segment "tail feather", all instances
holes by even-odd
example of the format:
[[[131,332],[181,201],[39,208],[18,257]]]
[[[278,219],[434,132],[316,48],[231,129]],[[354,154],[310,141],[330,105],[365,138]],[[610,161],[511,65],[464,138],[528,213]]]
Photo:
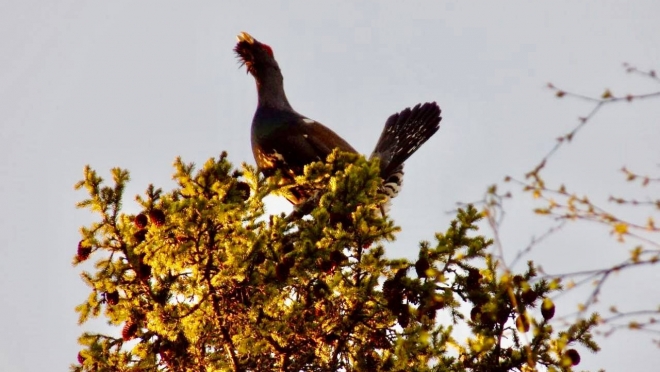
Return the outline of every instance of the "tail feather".
[[[403,183],[403,165],[406,160],[439,129],[440,117],[441,110],[435,102],[418,104],[412,108],[407,108],[400,112],[389,117],[385,124],[383,131],[370,158],[378,157],[380,159],[381,173],[383,180],[383,192],[390,199],[397,195]]]
[[[392,170],[386,178],[383,178],[383,183],[380,192],[384,194],[387,198],[386,202],[381,206],[381,214],[383,215],[387,213],[391,205],[391,199],[397,196],[402,187],[404,174],[403,169],[403,163],[396,168]]]

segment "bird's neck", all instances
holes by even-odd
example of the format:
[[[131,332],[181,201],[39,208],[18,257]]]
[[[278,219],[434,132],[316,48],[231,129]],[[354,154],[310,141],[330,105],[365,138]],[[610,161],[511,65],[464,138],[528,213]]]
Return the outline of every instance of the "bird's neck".
[[[289,103],[284,90],[283,81],[283,77],[279,69],[271,69],[266,73],[262,74],[256,79],[258,95],[258,100],[259,106],[273,108],[287,111],[289,110],[293,110]]]

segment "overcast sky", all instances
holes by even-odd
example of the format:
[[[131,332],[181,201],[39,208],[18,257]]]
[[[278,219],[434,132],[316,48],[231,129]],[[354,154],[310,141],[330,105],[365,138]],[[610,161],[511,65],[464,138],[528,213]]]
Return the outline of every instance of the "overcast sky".
[[[79,238],[78,228],[94,217],[73,207],[85,195],[72,189],[88,163],[108,179],[111,166],[129,168],[133,179],[126,193],[129,201],[151,182],[170,189],[173,158],[200,163],[226,149],[233,163],[253,162],[249,136],[256,99],[254,80],[239,69],[232,50],[237,32],[246,31],[272,47],[283,71],[289,100],[299,112],[330,126],[363,153],[370,153],[388,115],[419,102],[437,101],[444,111],[440,131],[407,162],[404,190],[393,203],[392,216],[403,229],[396,242],[387,246],[388,256],[416,257],[418,240],[432,240],[434,232],[446,229],[456,202],[479,200],[488,186],[508,175],[521,177],[553,146],[553,139],[571,129],[591,107],[582,102],[556,98],[544,87],[548,81],[569,90],[598,96],[607,87],[615,93],[658,91],[658,85],[623,72],[622,61],[660,70],[660,1],[632,1],[484,1],[467,3],[448,1],[364,1],[359,3],[319,1],[242,1],[232,5],[222,1],[68,1],[0,0],[0,270],[4,278],[0,287],[0,371],[63,371],[75,360],[80,332],[74,307],[90,293],[71,264]],[[636,191],[616,171],[626,164],[641,172],[657,172],[660,155],[660,100],[607,107],[554,159],[547,171],[548,178],[599,197]],[[531,257],[553,272],[599,267],[623,259],[631,245],[616,243],[604,228],[577,224],[540,246]],[[601,341],[604,351],[596,356],[584,352],[580,367],[613,371],[656,371],[660,353],[647,336],[623,331]],[[631,275],[624,273],[604,293],[624,309],[658,306],[660,300],[658,267]],[[533,205],[529,198],[519,197],[508,204],[509,211],[502,235],[506,253],[511,256],[549,225],[524,213]],[[579,298],[574,297],[557,312],[572,312]],[[130,213],[136,208],[130,201],[125,206]]]

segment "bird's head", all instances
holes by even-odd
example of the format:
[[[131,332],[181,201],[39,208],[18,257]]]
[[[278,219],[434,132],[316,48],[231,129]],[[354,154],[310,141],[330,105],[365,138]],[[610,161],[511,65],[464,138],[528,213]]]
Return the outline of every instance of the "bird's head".
[[[234,50],[241,63],[241,66],[245,65],[247,69],[247,72],[251,73],[255,78],[259,78],[270,69],[274,69],[279,70],[279,67],[274,57],[271,47],[256,40],[249,34],[245,32],[242,32],[237,35],[238,42],[235,47]]]

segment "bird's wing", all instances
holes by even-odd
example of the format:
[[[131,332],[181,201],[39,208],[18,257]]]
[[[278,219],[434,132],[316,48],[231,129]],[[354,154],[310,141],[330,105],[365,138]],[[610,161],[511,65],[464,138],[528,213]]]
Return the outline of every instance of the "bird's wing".
[[[277,170],[281,170],[287,182],[293,181],[294,177],[303,173],[304,166],[316,161],[325,161],[328,155],[336,148],[349,152],[356,152],[349,144],[330,129],[313,120],[301,117],[294,123],[290,123],[285,130],[275,131],[266,136],[262,137],[258,144],[253,149],[258,165],[266,175],[272,174]],[[310,196],[308,190],[294,187],[290,189],[291,195],[286,197],[296,205]]]
[[[336,148],[342,151],[356,153],[358,152],[342,138],[329,128],[314,120],[307,118],[302,118],[302,125],[299,127],[303,136],[309,145],[314,148],[317,155],[321,160],[325,160],[328,155]]]
[[[330,129],[311,119],[300,117],[294,123],[288,124],[286,130],[273,131],[270,135],[263,137],[256,148],[255,156],[260,166],[265,169],[282,169],[297,175],[301,175],[305,165],[317,161],[325,161],[328,156],[336,147],[343,151],[356,153],[355,149]]]

